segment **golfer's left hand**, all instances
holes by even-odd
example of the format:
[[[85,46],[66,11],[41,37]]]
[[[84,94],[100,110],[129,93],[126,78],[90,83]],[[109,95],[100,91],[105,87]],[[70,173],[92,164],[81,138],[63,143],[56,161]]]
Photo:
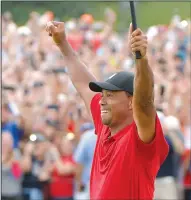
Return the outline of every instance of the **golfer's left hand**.
[[[129,34],[130,48],[134,56],[136,51],[140,51],[142,57],[144,57],[146,54],[148,45],[147,36],[141,31],[142,30],[138,28],[134,31],[131,30],[133,30],[132,25],[131,23],[130,25]]]

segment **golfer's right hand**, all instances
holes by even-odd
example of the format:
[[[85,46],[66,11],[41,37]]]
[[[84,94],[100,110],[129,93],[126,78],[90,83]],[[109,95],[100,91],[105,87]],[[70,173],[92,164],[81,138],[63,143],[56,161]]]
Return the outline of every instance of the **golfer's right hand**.
[[[50,37],[51,35],[56,45],[58,45],[58,46],[62,44],[66,41],[66,37],[65,33],[64,22],[61,22],[52,21],[48,22],[46,26],[46,30],[49,34]]]

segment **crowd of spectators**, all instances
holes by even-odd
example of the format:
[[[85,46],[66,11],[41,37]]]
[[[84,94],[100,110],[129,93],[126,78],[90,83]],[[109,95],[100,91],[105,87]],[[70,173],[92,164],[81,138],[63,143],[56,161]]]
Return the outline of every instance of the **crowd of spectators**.
[[[2,200],[56,200],[89,199],[89,184],[91,165],[96,141],[96,137],[91,119],[80,96],[76,91],[67,73],[67,67],[59,50],[45,31],[46,22],[54,20],[54,13],[48,11],[42,15],[36,12],[32,12],[27,23],[23,26],[17,26],[10,12],[2,13],[2,149]],[[155,103],[165,136],[170,148],[169,155],[161,167],[156,179],[155,199],[191,199],[191,162],[190,158],[191,146],[191,97],[190,93],[191,89],[190,83],[191,73],[191,42],[190,38],[191,22],[186,19],[182,20],[180,16],[174,16],[168,25],[158,25],[150,27],[146,30],[149,42],[148,56],[150,65],[154,73],[155,79]],[[91,14],[84,14],[77,19],[71,19],[65,23],[68,40],[73,48],[94,75],[101,80],[105,79],[114,73],[123,70],[135,71],[134,58],[128,47],[128,26],[124,35],[115,31],[114,27],[117,17],[114,11],[108,8],[105,12],[105,19],[101,21],[96,21]]]

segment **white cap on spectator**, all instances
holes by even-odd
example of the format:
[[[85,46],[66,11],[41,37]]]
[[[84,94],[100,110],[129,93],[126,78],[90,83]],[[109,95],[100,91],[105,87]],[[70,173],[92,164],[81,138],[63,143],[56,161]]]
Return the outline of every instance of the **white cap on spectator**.
[[[153,26],[149,28],[147,32],[147,36],[149,40],[152,40],[154,36],[155,37],[158,33],[158,27],[157,26]]]
[[[184,29],[185,28],[188,26],[188,21],[186,20],[184,20],[180,22],[180,28]]]
[[[169,116],[165,117],[165,118],[164,122],[167,129],[171,131],[172,130],[180,130],[180,123],[178,119],[176,117],[172,116]]]
[[[162,128],[164,128],[165,120],[165,116],[163,112],[159,111],[157,111],[157,115],[160,121]]]
[[[67,135],[63,137],[68,140],[73,140],[75,137],[74,133],[70,132],[66,134]]]
[[[26,36],[31,34],[31,30],[27,27],[26,26],[22,26],[18,28],[17,31],[19,35],[26,35]]]
[[[123,65],[123,69],[128,71],[129,70],[133,67],[134,61],[130,58],[128,58],[124,60]]]

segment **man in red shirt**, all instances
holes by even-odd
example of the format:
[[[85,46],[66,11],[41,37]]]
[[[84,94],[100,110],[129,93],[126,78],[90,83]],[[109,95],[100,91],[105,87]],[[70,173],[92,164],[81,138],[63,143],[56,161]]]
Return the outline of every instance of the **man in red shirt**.
[[[120,200],[131,199],[152,199],[154,191],[154,183],[158,170],[168,154],[168,146],[164,138],[161,126],[155,110],[154,103],[153,88],[154,84],[153,73],[148,63],[147,54],[147,38],[139,28],[132,32],[132,26],[130,26],[130,46],[133,54],[137,51],[141,52],[142,58],[136,61],[136,71],[135,76],[128,72],[120,72],[115,74],[105,82],[96,82],[95,76],[91,75],[84,64],[83,64],[67,42],[63,22],[49,22],[46,29],[52,37],[54,41],[59,48],[63,55],[67,65],[70,78],[83,99],[90,113],[92,113],[96,131],[98,137],[94,157],[91,175],[90,188],[90,196],[92,200],[109,199],[116,199]],[[99,92],[96,96],[93,92]]]

